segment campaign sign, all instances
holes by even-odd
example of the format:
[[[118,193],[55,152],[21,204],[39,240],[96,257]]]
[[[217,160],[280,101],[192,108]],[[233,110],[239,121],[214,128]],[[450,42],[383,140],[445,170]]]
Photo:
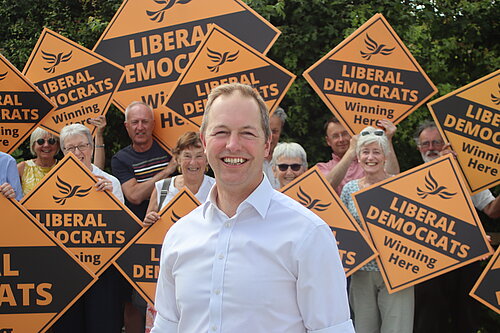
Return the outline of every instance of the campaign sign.
[[[471,291],[470,295],[500,315],[500,247],[498,247],[496,251]]]
[[[389,292],[392,293],[432,278],[480,259],[492,251],[457,165],[450,154],[380,182],[353,194],[354,200],[366,231],[379,253],[377,261]]]
[[[43,227],[39,223],[28,211],[15,200],[8,199],[0,194],[0,207],[2,207],[2,223],[0,223],[0,332],[45,332],[57,321],[60,316],[90,288],[97,279],[91,271],[79,262],[71,252],[57,239]]]
[[[296,76],[291,73],[217,25],[213,25],[205,39],[200,45],[173,88],[166,100],[165,105],[157,109],[155,113],[155,129],[154,134],[158,141],[168,147],[173,147],[176,143],[177,138],[171,135],[170,122],[165,120],[173,112],[188,120],[198,128],[201,124],[208,95],[211,90],[221,84],[237,82],[253,86],[263,98],[271,113],[277,108]]]
[[[236,0],[125,0],[95,46],[93,50],[125,67],[125,79],[114,98],[114,102],[122,111],[133,101],[142,101],[150,105],[155,109],[162,105],[173,85],[188,62],[190,57],[209,30],[209,25],[214,23],[222,27],[259,51],[266,53],[279,35],[279,31],[242,1]],[[182,122],[182,118],[174,118],[173,122]]]
[[[116,260],[115,265],[118,269],[148,303],[153,306],[155,298],[156,288],[160,265],[160,258],[161,250],[164,238],[167,232],[174,223],[200,205],[199,201],[196,198],[190,191],[184,188],[159,212],[160,218],[157,222],[149,227],[142,230],[138,237],[130,247]]]
[[[56,106],[31,82],[19,71],[0,53],[0,151],[10,154],[23,142],[24,142],[35,128]]]
[[[46,28],[42,32],[36,45],[32,52],[23,72],[38,88],[46,94],[57,107],[49,116],[44,119],[41,126],[57,135],[64,126],[75,123],[81,123],[89,128],[93,136],[97,130],[96,126],[89,124],[89,119],[95,118],[100,115],[105,115],[112,101],[113,94],[119,86],[123,78],[123,68],[100,55],[91,51],[76,43]]]
[[[452,146],[457,155],[457,159],[461,169],[465,176],[468,187],[472,194],[500,184],[499,166],[500,162],[499,150],[500,146],[500,70],[496,71],[465,86],[429,103],[428,106],[435,121],[442,135]]]
[[[335,236],[340,256],[345,272],[346,276],[350,275],[377,256],[377,252],[359,225],[342,202],[329,183],[326,181],[317,167],[313,167],[290,183],[281,189],[281,192],[294,199],[324,220],[330,227]]]
[[[303,75],[316,92],[348,131],[352,135],[358,134],[363,128],[370,125],[376,127],[377,121],[381,119],[389,119],[396,125],[438,91],[384,17],[380,14],[376,14],[347,38],[312,66],[305,71]]]
[[[94,186],[97,180],[93,174],[71,153],[64,157],[22,201],[23,205],[83,263],[95,274],[99,276],[123,253],[142,228],[140,222],[130,210],[109,191],[98,191]]]

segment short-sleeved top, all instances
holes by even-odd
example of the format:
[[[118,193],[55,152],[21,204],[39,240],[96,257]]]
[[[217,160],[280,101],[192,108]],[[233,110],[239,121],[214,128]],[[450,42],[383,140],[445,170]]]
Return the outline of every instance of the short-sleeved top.
[[[23,174],[21,178],[22,180],[22,184],[23,194],[25,195],[29,193],[43,178],[55,165],[55,164],[49,167],[43,167],[39,166],[32,160],[27,160],[24,167]]]
[[[364,176],[364,171],[356,158],[351,163],[344,177],[339,184],[335,189],[338,195],[341,195],[342,189],[349,181],[361,178]],[[316,165],[322,174],[324,175],[328,174],[340,161],[342,158],[332,153],[332,158],[330,161],[322,163],[317,163]]]
[[[92,164],[92,173],[95,175],[101,176],[111,181],[113,186],[112,194],[113,193],[123,204],[124,200],[124,196],[121,187],[121,185],[117,178],[103,171],[96,166]]]
[[[215,179],[209,176],[205,175],[203,181],[197,193],[194,194],[197,199],[202,203],[205,201],[211,189],[215,182]],[[171,200],[179,191],[174,185],[176,176],[171,178],[171,181],[168,190],[168,192],[161,206],[158,210],[160,210],[170,202]],[[155,186],[157,193],[157,200],[159,205],[160,195],[165,179],[155,182]]]
[[[474,195],[471,196],[472,201],[475,207],[476,208],[481,211],[492,201],[496,199],[495,198],[492,194],[490,190],[484,190],[480,192],[479,192]]]
[[[22,199],[23,196],[21,184],[17,168],[16,162],[14,158],[8,154],[0,152],[0,184],[8,183],[12,186],[15,191],[16,195],[16,199],[18,200]]]
[[[360,226],[363,228],[360,218],[353,199],[352,198],[351,194],[356,192],[360,190],[357,178],[356,180],[351,181],[344,185],[341,195],[341,199],[344,204]],[[360,268],[360,270],[369,271],[379,271],[378,265],[374,259],[367,263],[367,264]]]
[[[121,184],[126,182],[133,178],[139,183],[147,181],[167,166],[172,156],[166,152],[155,140],[150,149],[144,152],[138,152],[133,149],[131,145],[124,148],[114,155],[111,160],[112,172],[115,177],[117,177]],[[125,203],[140,220],[143,220],[149,203],[149,199],[144,201],[138,205],[133,204],[125,199]]]

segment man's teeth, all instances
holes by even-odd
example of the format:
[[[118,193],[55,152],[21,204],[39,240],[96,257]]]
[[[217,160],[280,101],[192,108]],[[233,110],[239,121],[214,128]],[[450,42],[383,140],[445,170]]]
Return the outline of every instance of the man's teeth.
[[[377,164],[378,163],[372,162],[367,162],[366,165],[371,166],[373,166]]]
[[[224,158],[223,161],[228,164],[235,165],[241,164],[245,162],[245,159],[241,158]]]

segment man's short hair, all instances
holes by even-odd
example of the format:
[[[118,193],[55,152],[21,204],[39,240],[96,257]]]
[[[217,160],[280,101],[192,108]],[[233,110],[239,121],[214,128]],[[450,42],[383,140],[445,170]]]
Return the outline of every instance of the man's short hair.
[[[203,134],[205,134],[208,125],[207,125],[212,105],[217,98],[223,95],[226,96],[232,95],[237,90],[243,97],[252,98],[256,101],[259,107],[261,118],[261,125],[265,135],[265,141],[267,142],[271,135],[269,120],[269,114],[268,109],[264,101],[258,92],[251,87],[251,86],[239,83],[230,83],[221,85],[215,88],[209,93],[207,102],[200,131]]]
[[[272,113],[272,117],[276,117],[280,120],[281,124],[281,127],[282,129],[284,125],[287,118],[287,115],[285,111],[282,107],[278,106],[275,111]]]
[[[324,130],[326,134],[328,127],[328,125],[331,123],[340,123],[340,121],[335,116],[331,116],[325,123],[324,126]]]
[[[419,145],[420,144],[419,139],[421,133],[425,130],[431,128],[436,128],[437,130],[437,127],[434,121],[430,120],[425,120],[421,122],[417,128],[414,134],[414,140],[417,145]]]
[[[127,121],[129,112],[134,106],[141,105],[143,106],[151,112],[153,118],[154,120],[154,113],[152,107],[146,103],[145,103],[141,101],[135,101],[131,103],[130,103],[125,110],[125,121]]]
[[[271,164],[272,166],[276,166],[277,160],[282,157],[289,158],[300,158],[303,166],[307,169],[307,156],[306,152],[303,147],[299,144],[294,142],[282,142],[277,145],[273,153]]]

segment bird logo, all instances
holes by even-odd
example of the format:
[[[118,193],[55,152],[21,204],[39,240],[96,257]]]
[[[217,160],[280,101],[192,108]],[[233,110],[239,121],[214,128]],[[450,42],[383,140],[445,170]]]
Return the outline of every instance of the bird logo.
[[[416,188],[417,191],[417,195],[424,199],[428,196],[432,196],[437,195],[444,199],[450,199],[458,193],[453,193],[449,192],[445,186],[439,186],[439,185],[432,175],[430,171],[425,177],[425,186],[426,190],[419,187]]]
[[[67,199],[74,197],[83,197],[87,196],[92,188],[92,186],[85,188],[81,188],[81,185],[77,185],[73,187],[68,183],[64,181],[57,175],[57,181],[56,185],[59,189],[59,191],[63,196],[53,196],[54,201],[59,204],[64,205]]]
[[[190,2],[192,0],[154,0],[155,3],[162,5],[164,5],[164,7],[159,10],[155,11],[146,10],[146,14],[150,17],[150,20],[155,21],[159,23],[163,21],[165,14],[165,12],[176,4],[186,4]]]
[[[495,95],[493,94],[495,93],[491,93],[491,99],[494,104],[499,105],[500,105],[500,97],[499,97]],[[499,91],[498,91],[500,94],[500,81],[498,84]]]
[[[7,76],[8,72],[4,72],[6,73],[0,73],[0,81],[5,79]]]
[[[231,54],[227,51],[223,53],[218,52],[210,50],[211,49],[207,48],[208,52],[207,54],[208,56],[214,64],[213,66],[207,66],[208,69],[212,72],[218,73],[220,66],[228,62],[232,62],[236,60],[238,58],[239,50]]]
[[[72,55],[72,51],[66,54],[63,54],[63,52],[58,53],[57,55],[46,52],[42,50],[43,51],[41,51],[43,55],[42,57],[50,66],[42,68],[48,73],[54,73],[57,66],[61,63],[66,62],[70,60]]]
[[[391,48],[385,46],[387,45],[383,44],[380,44],[380,45],[367,34],[366,33],[365,44],[368,51],[367,52],[361,51],[360,50],[361,56],[361,57],[367,60],[370,60],[373,55],[381,54],[382,55],[389,55],[394,51],[395,47]]]
[[[299,186],[299,190],[297,193],[299,203],[311,210],[321,211],[325,211],[331,204],[332,203],[321,203],[319,199],[312,199],[310,195],[309,195],[300,187]]]
[[[180,216],[178,216],[173,210],[172,212],[171,220],[174,224],[175,223],[182,217]]]

